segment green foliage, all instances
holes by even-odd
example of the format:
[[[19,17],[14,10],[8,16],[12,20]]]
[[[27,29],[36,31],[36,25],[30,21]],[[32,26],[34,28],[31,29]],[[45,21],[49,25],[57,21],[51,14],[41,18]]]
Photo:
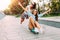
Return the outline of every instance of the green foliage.
[[[56,16],[60,16],[60,13],[49,13],[51,14],[47,14],[42,17],[47,17]]]
[[[18,1],[16,0],[14,1],[12,0],[12,2],[9,6],[9,9],[4,10],[5,14],[12,15],[22,14],[23,10],[18,4]],[[28,0],[24,1],[25,0],[20,0],[20,1],[25,8],[28,3]],[[24,5],[24,3],[25,3],[25,4]]]
[[[51,4],[52,2],[52,4],[50,8],[52,9],[52,12],[55,12],[59,10],[60,8],[60,1],[56,0],[52,0]]]

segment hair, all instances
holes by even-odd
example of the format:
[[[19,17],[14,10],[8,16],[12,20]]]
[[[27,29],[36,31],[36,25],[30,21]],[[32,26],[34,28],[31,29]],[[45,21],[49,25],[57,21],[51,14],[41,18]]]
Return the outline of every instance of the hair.
[[[38,12],[35,8],[32,12],[33,15],[35,10],[37,11],[37,12],[35,16],[35,20],[38,21],[38,13],[37,15]]]
[[[34,2],[32,3],[33,7],[31,8],[35,9],[36,7],[36,3]]]

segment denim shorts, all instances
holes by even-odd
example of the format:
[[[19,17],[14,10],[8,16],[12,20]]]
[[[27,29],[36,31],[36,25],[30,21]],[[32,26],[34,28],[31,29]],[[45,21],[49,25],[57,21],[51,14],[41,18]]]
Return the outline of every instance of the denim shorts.
[[[21,15],[21,18],[26,19],[24,18],[28,19],[28,15],[24,13]]]

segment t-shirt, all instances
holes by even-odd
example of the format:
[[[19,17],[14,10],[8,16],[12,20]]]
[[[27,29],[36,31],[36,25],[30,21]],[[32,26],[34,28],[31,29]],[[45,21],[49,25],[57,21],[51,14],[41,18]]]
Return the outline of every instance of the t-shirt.
[[[29,17],[27,12],[25,10],[21,16],[21,18],[27,18],[27,15]],[[27,11],[31,12],[30,7],[30,5],[29,5],[25,8],[27,8]]]
[[[39,16],[37,17],[41,17],[45,14],[43,13],[37,15]]]
[[[23,12],[28,15],[30,17],[31,16],[35,21],[35,17],[32,13],[30,9],[30,5],[27,6],[28,10],[28,11]],[[38,14],[38,17],[40,17],[44,15],[43,12],[42,14]]]
[[[29,5],[25,8],[27,8],[27,10],[31,12],[30,7],[30,5]],[[24,12],[26,14],[27,14],[25,10]]]
[[[30,17],[31,16],[35,21],[35,16],[29,11],[27,11],[28,16]],[[38,13],[38,17],[41,17],[45,14],[43,13],[39,14]]]
[[[31,12],[30,7],[30,6],[29,4],[26,8],[29,9],[27,10]]]

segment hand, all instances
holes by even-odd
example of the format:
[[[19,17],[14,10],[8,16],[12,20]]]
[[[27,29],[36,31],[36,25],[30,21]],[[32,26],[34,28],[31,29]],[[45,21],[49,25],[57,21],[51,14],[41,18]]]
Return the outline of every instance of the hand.
[[[20,7],[22,7],[23,10],[26,11],[28,10],[22,6],[24,5],[22,5],[19,1],[18,3]]]
[[[18,4],[21,5],[20,1]]]
[[[46,14],[52,10],[50,8],[49,10],[43,13],[44,14]]]
[[[21,6],[23,5],[19,2],[18,4]]]

